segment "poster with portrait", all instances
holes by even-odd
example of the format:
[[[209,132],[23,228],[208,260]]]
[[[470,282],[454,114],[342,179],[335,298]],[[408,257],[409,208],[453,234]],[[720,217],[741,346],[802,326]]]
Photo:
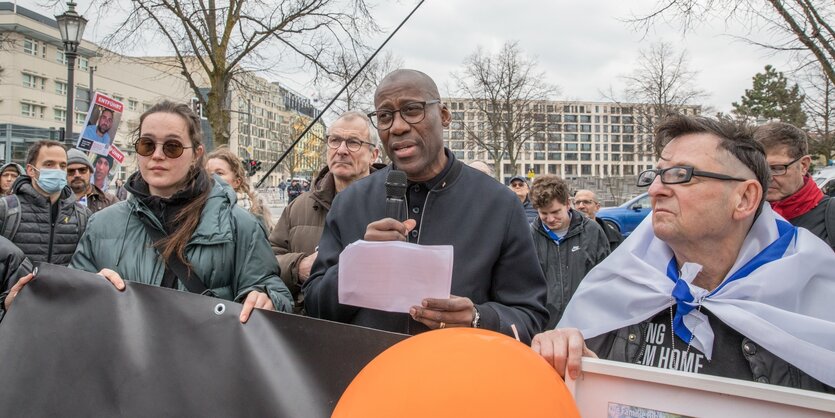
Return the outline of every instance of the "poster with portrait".
[[[108,155],[101,155],[94,153],[89,153],[88,157],[93,167],[93,171],[90,182],[95,185],[103,191],[107,192],[116,172],[116,168],[124,162],[124,155],[115,145],[111,145]]]
[[[87,114],[84,124],[85,127],[80,134],[76,144],[76,148],[94,153],[100,155],[107,156],[117,131],[124,107],[122,103],[103,94],[96,92]]]

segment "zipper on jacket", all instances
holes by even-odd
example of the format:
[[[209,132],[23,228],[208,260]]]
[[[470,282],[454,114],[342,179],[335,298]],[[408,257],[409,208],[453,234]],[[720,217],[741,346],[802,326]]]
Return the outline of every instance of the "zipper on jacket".
[[[51,263],[52,261],[51,259],[53,250],[54,232],[56,223],[54,220],[51,224],[51,227],[50,231],[48,248],[47,263]],[[60,212],[59,215],[60,217]]]

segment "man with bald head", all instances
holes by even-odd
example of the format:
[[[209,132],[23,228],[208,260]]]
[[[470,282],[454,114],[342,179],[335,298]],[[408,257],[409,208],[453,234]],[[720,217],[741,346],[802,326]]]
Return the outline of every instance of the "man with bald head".
[[[586,189],[580,189],[575,192],[574,199],[574,205],[576,210],[584,214],[585,216],[599,224],[603,230],[609,243],[610,251],[614,251],[619,244],[623,241],[623,236],[610,224],[595,216],[600,208],[600,204],[594,192]]]
[[[835,295],[835,255],[825,243],[803,228],[797,228],[776,215],[764,199],[771,175],[762,145],[754,140],[750,130],[731,123],[678,115],[667,118],[656,127],[656,149],[659,153],[656,168],[640,173],[637,185],[649,188],[653,211],[617,250],[585,276],[556,329],[536,336],[531,346],[559,371],[577,377],[583,355],[693,373],[699,373],[820,391],[831,391],[835,381],[835,312],[829,306]]]
[[[514,194],[500,183],[461,162],[443,144],[443,130],[451,121],[451,113],[441,100],[436,84],[427,74],[412,70],[396,70],[382,80],[375,93],[375,111],[369,114],[392,164],[355,183],[336,197],[328,215],[311,277],[305,282],[303,289],[306,312],[316,317],[401,333],[414,334],[431,329],[451,327],[477,327],[512,335],[517,331],[521,340],[527,341],[543,327],[547,320],[545,279],[539,267],[525,215]],[[372,241],[405,241],[425,245],[451,245],[455,248],[450,299],[424,298],[421,305],[411,307],[409,314],[392,313],[340,304],[338,298],[338,261],[340,252],[349,244],[360,239]],[[404,221],[386,218],[386,178],[393,169],[405,171],[407,178],[406,212],[410,218]]]

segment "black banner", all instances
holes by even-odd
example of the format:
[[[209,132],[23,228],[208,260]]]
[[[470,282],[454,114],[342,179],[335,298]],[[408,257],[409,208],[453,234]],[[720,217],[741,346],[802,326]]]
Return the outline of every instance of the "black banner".
[[[329,416],[342,393],[357,373],[375,356],[407,336],[287,314],[256,310],[245,325],[239,322],[241,305],[218,299],[133,283],[121,292],[100,276],[42,263],[35,280],[25,287],[0,325],[0,416],[137,416],[312,417]]]

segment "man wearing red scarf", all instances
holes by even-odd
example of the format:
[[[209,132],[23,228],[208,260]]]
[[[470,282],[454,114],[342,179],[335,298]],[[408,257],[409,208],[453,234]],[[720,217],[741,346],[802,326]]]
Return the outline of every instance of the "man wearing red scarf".
[[[767,192],[767,200],[771,203],[772,209],[794,225],[808,229],[835,249],[835,230],[827,230],[827,224],[835,226],[835,203],[821,192],[808,173],[812,158],[808,154],[808,142],[806,134],[795,126],[780,122],[772,122],[761,126],[755,132],[755,139],[761,142],[765,149],[772,176]]]

